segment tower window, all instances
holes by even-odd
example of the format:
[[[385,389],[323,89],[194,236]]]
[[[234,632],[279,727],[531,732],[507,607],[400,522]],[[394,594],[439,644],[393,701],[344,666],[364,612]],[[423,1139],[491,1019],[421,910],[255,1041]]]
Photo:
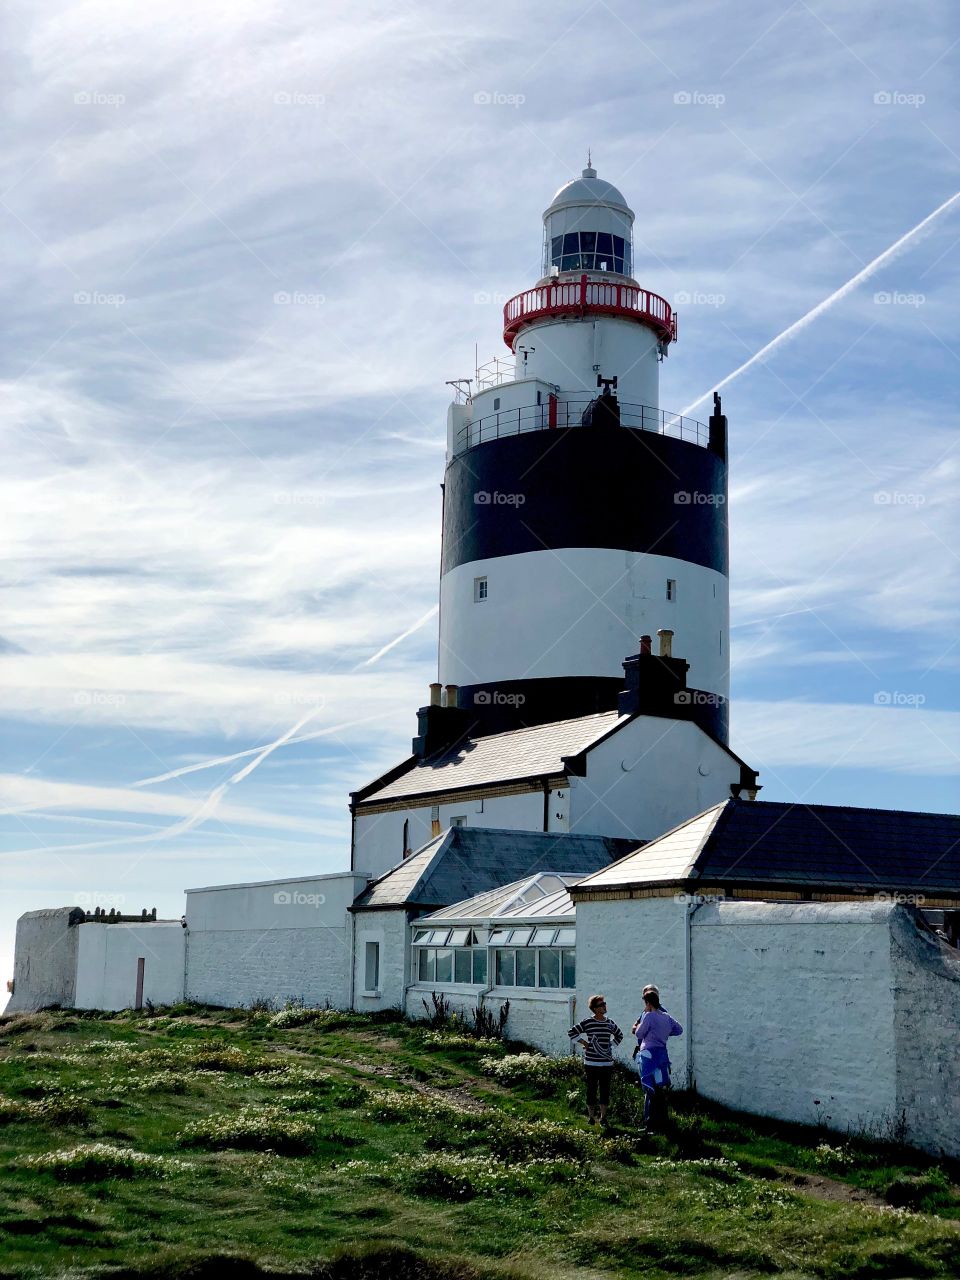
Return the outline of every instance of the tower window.
[[[676,580],[671,579],[667,579],[666,586],[666,599],[669,601],[675,601],[677,594],[677,587]]]
[[[409,842],[409,819],[405,819],[403,824],[402,841],[402,857],[405,858],[409,855],[410,851]]]
[[[488,581],[486,576],[483,576],[474,578],[474,602],[480,602],[488,599]]]
[[[550,265],[557,266],[561,271],[582,270],[610,270],[619,274],[631,274],[632,267],[630,242],[621,237],[605,233],[582,231],[565,234],[561,237],[552,237],[550,249]]]
[[[501,405],[501,397],[496,397],[493,401],[493,409],[496,411],[500,409]]]

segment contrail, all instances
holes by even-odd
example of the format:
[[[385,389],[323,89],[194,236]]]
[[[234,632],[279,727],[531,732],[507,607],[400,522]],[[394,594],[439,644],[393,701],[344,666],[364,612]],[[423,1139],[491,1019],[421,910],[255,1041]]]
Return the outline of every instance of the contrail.
[[[439,612],[439,606],[434,605],[431,609],[401,634],[385,645],[369,658],[363,661],[353,668],[354,671],[359,670],[376,662],[393,648],[414,633]]]
[[[209,759],[175,769],[163,774],[149,777],[132,783],[131,787],[142,787],[164,782],[191,773],[226,764],[255,755],[263,750],[263,746],[247,749],[225,756]],[[283,745],[290,745],[313,740],[364,724],[385,718],[387,712],[341,723],[318,730],[292,736],[284,736]]]
[[[680,416],[687,416],[714,391],[720,390],[789,339],[853,290],[897,254],[926,229],[936,219],[960,199],[960,192],[957,192],[875,258],[838,289],[769,342],[765,346],[712,388],[680,411]]]

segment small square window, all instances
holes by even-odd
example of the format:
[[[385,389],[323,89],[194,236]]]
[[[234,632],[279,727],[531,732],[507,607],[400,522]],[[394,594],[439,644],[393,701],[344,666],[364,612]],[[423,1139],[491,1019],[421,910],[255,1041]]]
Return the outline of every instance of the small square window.
[[[488,599],[488,581],[486,576],[474,578],[474,601],[479,602]]]
[[[456,827],[457,828],[463,827],[467,825],[467,818],[463,814],[458,816],[452,816],[449,820],[449,826],[452,828]]]
[[[666,588],[666,598],[668,601],[672,601],[676,600],[677,588],[676,580],[671,579],[667,579]]]

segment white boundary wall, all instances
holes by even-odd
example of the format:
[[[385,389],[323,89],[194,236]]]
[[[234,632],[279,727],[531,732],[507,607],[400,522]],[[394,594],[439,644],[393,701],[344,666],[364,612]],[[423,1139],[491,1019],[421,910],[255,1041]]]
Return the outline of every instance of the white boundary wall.
[[[296,999],[313,1006],[351,1007],[352,916],[347,909],[367,884],[366,874],[342,873],[330,875],[187,890],[187,923],[186,995],[191,1000],[225,1006],[246,1006],[262,1000],[278,1007]]]
[[[685,1027],[685,1035],[669,1044],[676,1084],[684,1084],[690,1071],[700,1093],[733,1108],[804,1123],[825,1123],[834,1129],[893,1136],[901,1126],[907,1140],[932,1152],[960,1156],[960,1067],[955,1050],[960,1030],[960,954],[921,928],[910,908],[888,902],[792,903],[730,901],[688,905],[681,894],[676,898],[621,899],[577,904],[578,1010],[593,991],[604,991],[611,1015],[628,1037],[619,1055],[625,1063],[632,1049],[628,1034],[645,982],[658,983],[664,1005]]]
[[[139,958],[144,960],[143,1002],[156,1005],[177,1003],[184,997],[185,930],[179,921],[170,922],[121,923],[101,924],[89,921],[78,925],[77,973],[74,1007],[84,1009],[118,1010],[135,1006]]]

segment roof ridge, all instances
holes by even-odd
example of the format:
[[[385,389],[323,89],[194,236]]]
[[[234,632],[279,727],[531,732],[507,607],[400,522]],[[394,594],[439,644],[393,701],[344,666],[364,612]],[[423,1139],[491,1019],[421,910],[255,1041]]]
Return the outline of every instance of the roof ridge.
[[[767,799],[743,802],[752,806],[779,806],[796,809],[811,809],[841,811],[847,813],[874,813],[937,818],[950,818],[960,820],[960,814],[941,811],[912,810],[870,806],[812,803],[805,801],[794,801]]]

